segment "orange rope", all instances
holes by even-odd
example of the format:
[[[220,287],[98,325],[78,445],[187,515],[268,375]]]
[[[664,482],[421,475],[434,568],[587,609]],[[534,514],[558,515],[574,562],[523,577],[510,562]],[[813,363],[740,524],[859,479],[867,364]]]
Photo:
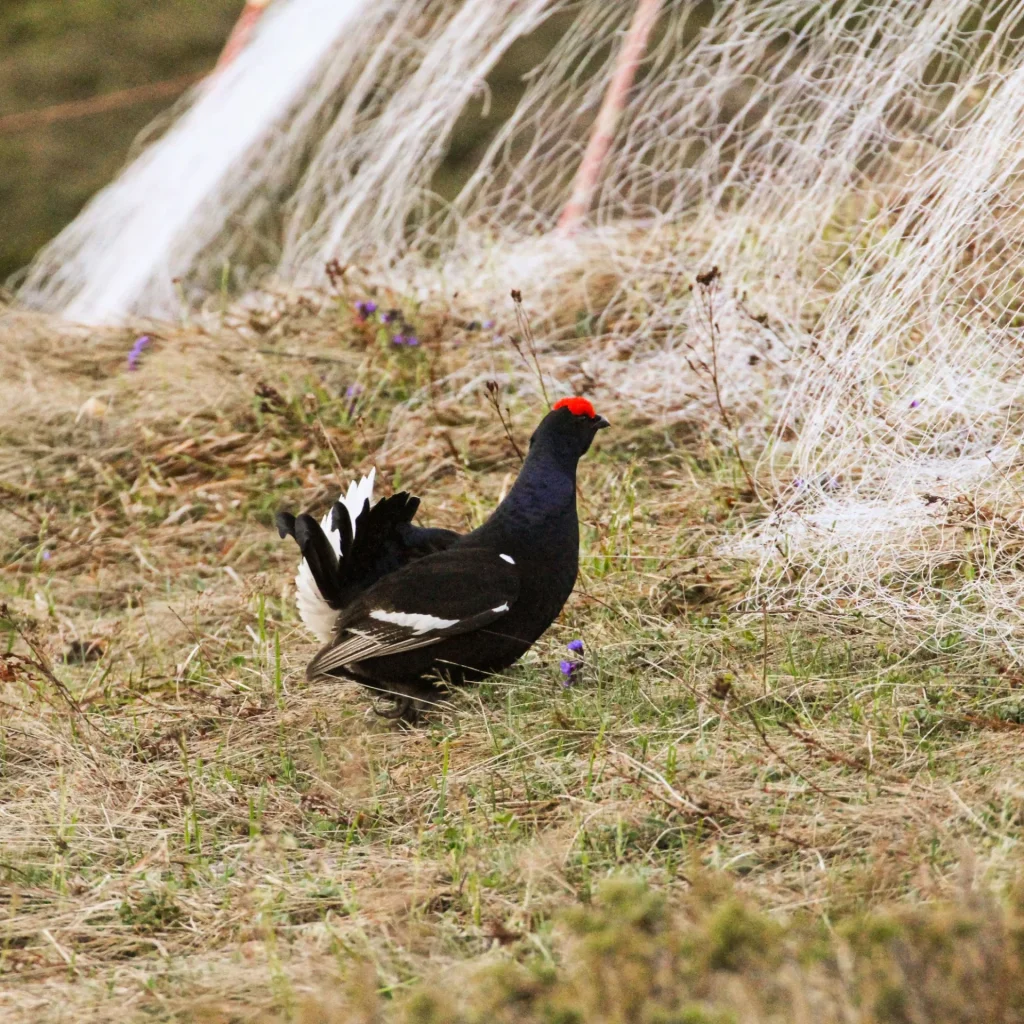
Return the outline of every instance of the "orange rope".
[[[179,94],[203,78],[204,74],[193,74],[174,79],[107,93],[102,95],[8,115],[0,116],[0,133],[17,131],[109,111]]]
[[[247,0],[245,7],[230,34],[216,65],[217,70],[225,67],[233,61],[248,43],[261,17],[269,3],[269,0]]]
[[[645,53],[648,39],[659,14],[662,0],[640,0],[620,53],[616,60],[614,73],[607,89],[585,152],[574,181],[571,196],[558,221],[558,230],[564,234],[571,234],[589,210],[600,172],[612,144],[620,114],[624,107],[638,67]]]

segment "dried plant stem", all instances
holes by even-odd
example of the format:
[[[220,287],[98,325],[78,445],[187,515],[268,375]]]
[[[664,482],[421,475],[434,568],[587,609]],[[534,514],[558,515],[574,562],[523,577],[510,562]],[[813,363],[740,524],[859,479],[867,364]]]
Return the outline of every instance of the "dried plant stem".
[[[661,8],[662,0],[640,0],[616,61],[613,75],[605,92],[600,110],[574,181],[571,196],[558,221],[558,231],[564,234],[572,234],[589,210],[598,178],[614,139],[619,117],[625,105],[639,65],[646,51],[648,40]]]
[[[539,386],[547,407],[551,406],[551,402],[547,392],[543,374],[537,353],[535,337],[528,317],[522,304],[522,292],[514,288],[511,293],[514,305],[517,324],[529,351],[538,380]],[[513,335],[511,339],[513,346],[522,359],[529,365],[529,361],[523,351],[520,339]]]
[[[488,381],[486,385],[486,399],[494,410],[500,422],[506,437],[515,454],[522,464],[524,456],[513,435],[511,415],[510,410],[506,407],[503,411],[500,401],[500,387],[495,381]]]
[[[269,0],[248,0],[237,21],[218,59],[217,69],[224,68],[233,62],[248,43],[269,3]]]
[[[92,729],[105,735],[105,731],[97,727],[84,713],[81,707],[64,684],[55,674],[45,653],[29,630],[22,625],[6,603],[1,603],[0,608],[0,622],[7,622],[17,637],[31,650],[32,658],[18,658],[21,664],[50,683],[63,702],[72,712],[76,719]]]
[[[717,320],[715,309],[720,274],[717,266],[697,277],[695,293],[698,322],[707,330],[711,362],[710,366],[702,362],[696,366],[690,361],[691,368],[696,372],[705,371],[711,382],[716,406],[723,425],[730,435],[732,449],[752,493],[756,494],[757,490],[753,477],[740,448],[738,432],[724,402],[721,389],[719,359],[720,327]]]

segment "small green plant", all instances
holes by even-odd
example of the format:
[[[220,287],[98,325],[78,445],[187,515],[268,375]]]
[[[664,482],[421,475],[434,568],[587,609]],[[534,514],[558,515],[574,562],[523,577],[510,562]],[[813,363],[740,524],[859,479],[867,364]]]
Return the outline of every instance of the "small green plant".
[[[122,924],[133,929],[137,934],[148,935],[169,930],[177,926],[185,915],[167,888],[156,891],[148,891],[138,900],[125,899],[118,907],[118,916]]]

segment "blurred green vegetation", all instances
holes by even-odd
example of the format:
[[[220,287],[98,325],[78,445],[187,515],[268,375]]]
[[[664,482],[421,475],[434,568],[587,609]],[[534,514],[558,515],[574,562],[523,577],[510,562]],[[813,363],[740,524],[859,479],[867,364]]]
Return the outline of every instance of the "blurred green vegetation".
[[[235,0],[0,0],[0,117],[201,73],[212,67],[244,2]],[[170,98],[139,103],[113,111],[0,132],[0,281],[28,263],[38,248],[72,220],[89,198],[114,176],[123,163],[137,134],[174,100]],[[536,32],[516,42],[488,78],[488,96],[475,98],[457,124],[449,156],[433,181],[440,195],[450,199],[465,181],[499,127],[515,107],[524,89],[523,76],[543,58],[555,36],[568,27],[569,17],[553,17]]]
[[[244,0],[0,0],[0,117],[199,73],[213,66]],[[36,250],[73,218],[94,192],[113,177],[123,163],[135,136],[172,100],[162,99],[103,113],[16,130],[0,131],[0,280],[27,263]]]
[[[200,73],[212,68],[245,0],[0,0],[0,117]],[[136,103],[119,110],[0,132],[0,281],[29,262],[36,251],[74,217],[96,191],[117,174],[137,134],[173,101],[173,97]],[[487,80],[488,95],[472,101],[457,125],[451,151],[434,179],[434,186],[445,199],[455,195],[522,94],[524,75],[541,60],[569,19],[562,15],[514,44]]]
[[[212,68],[244,3],[239,0],[0,0],[0,118],[99,97],[118,91],[200,75]],[[0,283],[31,260],[36,251],[75,217],[91,196],[118,173],[139,133],[176,100],[174,95],[98,112],[22,127],[0,127]],[[455,126],[449,150],[431,185],[444,200],[455,196],[523,95],[527,77],[572,22],[572,13],[554,14],[535,31],[515,41],[487,77],[487,89],[471,99]]]

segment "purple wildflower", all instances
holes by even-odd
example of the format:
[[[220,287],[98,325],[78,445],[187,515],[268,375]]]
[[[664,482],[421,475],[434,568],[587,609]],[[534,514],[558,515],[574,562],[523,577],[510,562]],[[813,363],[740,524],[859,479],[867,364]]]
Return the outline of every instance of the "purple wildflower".
[[[147,335],[143,335],[136,339],[127,357],[128,367],[130,371],[134,371],[138,369],[138,365],[143,351],[151,342],[151,338]]]
[[[486,330],[490,330],[494,328],[495,324],[495,320],[488,320],[484,322],[483,327]]]
[[[49,561],[52,557],[52,553],[49,549],[42,551],[42,559],[45,561]]]
[[[378,307],[373,301],[362,301],[356,304],[356,309],[360,319],[365,320],[374,313],[375,313]]]
[[[401,334],[393,335],[392,341],[393,345],[402,346],[406,344],[406,340],[405,336]]]
[[[347,414],[351,420],[358,402],[358,397],[363,391],[362,387],[358,384],[351,384],[346,389],[346,396],[349,400]]]
[[[419,345],[419,341],[417,337],[413,335],[411,335],[406,338],[406,346],[414,347]]]
[[[577,638],[572,640],[566,645],[568,650],[575,653],[582,652],[584,645],[582,639]]]
[[[910,404],[910,409],[915,409],[919,407],[920,403],[920,399],[914,399]]]
[[[568,688],[572,685],[574,677],[582,666],[582,663],[577,661],[563,660],[560,663],[560,671],[563,677],[562,684],[563,688]]]

